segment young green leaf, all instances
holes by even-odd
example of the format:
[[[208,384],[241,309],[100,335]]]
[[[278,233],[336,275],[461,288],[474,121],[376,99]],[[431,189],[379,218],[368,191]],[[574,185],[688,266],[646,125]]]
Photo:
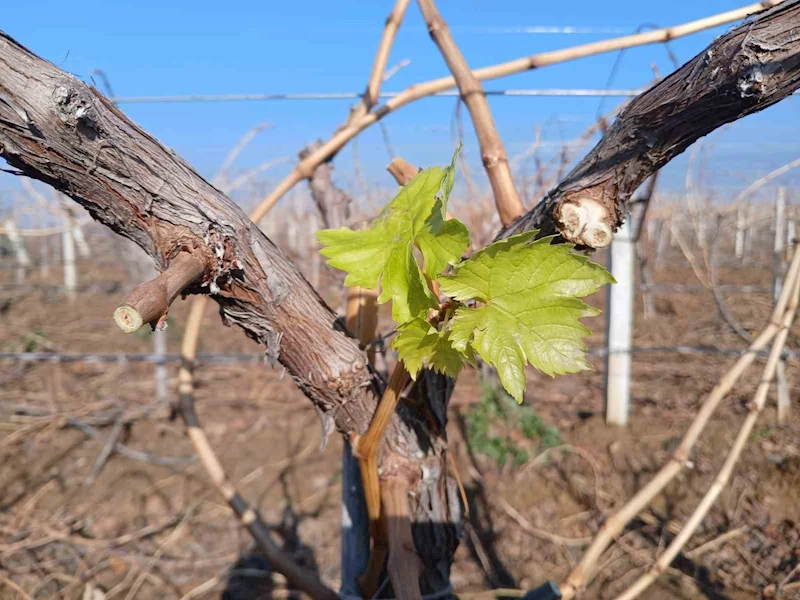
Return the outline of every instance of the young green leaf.
[[[416,318],[399,326],[397,336],[392,343],[392,347],[398,351],[398,356],[403,362],[412,379],[416,380],[416,376],[423,367],[445,374],[451,377],[456,377],[466,362],[472,362],[471,350],[466,354],[453,348],[448,331],[440,331],[426,320],[420,318]]]
[[[598,315],[599,311],[578,299],[598,290],[603,284],[615,281],[604,268],[585,257],[573,253],[571,244],[551,244],[552,237],[531,241],[537,232],[526,232],[492,244],[458,265],[453,275],[439,278],[441,288],[444,293],[462,302],[476,300],[483,304],[477,308],[460,307],[450,323],[450,340],[456,350],[463,352],[473,348],[487,363],[496,366],[502,385],[521,404],[526,385],[524,370],[526,361],[547,375],[572,373],[591,368],[586,358],[586,348],[582,337],[591,332],[579,322],[579,318]]]
[[[345,285],[377,289],[380,284],[381,292],[377,302],[382,303],[392,299],[392,317],[399,324],[424,315],[428,308],[438,308],[438,300],[429,288],[425,277],[432,280],[450,265],[459,262],[469,243],[468,232],[463,224],[454,219],[445,220],[446,204],[453,184],[455,157],[447,168],[436,167],[424,170],[417,174],[382,211],[370,229],[356,231],[346,228],[317,231],[317,237],[324,247],[321,251],[331,266],[346,271]],[[418,264],[414,254],[415,247],[422,253],[423,267]]]

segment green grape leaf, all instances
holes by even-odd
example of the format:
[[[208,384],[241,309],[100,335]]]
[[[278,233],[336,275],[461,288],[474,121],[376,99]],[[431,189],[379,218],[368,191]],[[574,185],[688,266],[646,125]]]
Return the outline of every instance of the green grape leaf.
[[[613,278],[604,268],[585,257],[572,252],[573,244],[551,244],[552,236],[533,241],[536,231],[520,234],[492,244],[456,266],[453,275],[438,278],[441,288],[445,294],[463,303],[474,299],[482,304],[476,308],[459,307],[450,323],[450,340],[455,350],[466,353],[471,348],[489,364],[495,366],[505,390],[521,404],[526,385],[524,370],[526,361],[547,375],[573,373],[592,368],[586,357],[586,347],[582,338],[591,332],[578,320],[583,317],[595,316],[601,312],[579,299],[596,291],[604,284],[614,282]]]
[[[433,167],[420,172],[389,202],[369,229],[355,231],[345,227],[318,231],[316,236],[323,246],[321,253],[328,258],[328,264],[348,273],[344,283],[348,287],[357,286],[373,289],[381,288],[379,304],[392,299],[392,318],[399,323],[404,323],[416,317],[424,316],[429,308],[438,308],[438,300],[428,286],[426,278],[433,280],[450,265],[457,264],[468,247],[469,237],[466,227],[455,219],[446,219],[446,205],[453,184],[457,150],[449,167]],[[423,264],[422,269],[414,255],[415,248],[422,254]]]
[[[403,362],[412,379],[416,380],[416,376],[422,368],[428,368],[455,378],[463,367],[465,362],[473,362],[471,350],[461,351],[455,349],[449,339],[449,331],[440,331],[426,320],[420,318],[416,318],[399,326],[397,336],[392,343],[392,347],[398,351],[398,356]]]

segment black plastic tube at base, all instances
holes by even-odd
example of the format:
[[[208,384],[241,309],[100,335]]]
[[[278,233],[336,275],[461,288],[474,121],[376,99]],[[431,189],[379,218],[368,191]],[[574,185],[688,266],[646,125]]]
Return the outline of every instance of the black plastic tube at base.
[[[552,581],[548,581],[543,584],[527,592],[522,598],[522,600],[560,600],[562,597],[561,593],[556,583]]]

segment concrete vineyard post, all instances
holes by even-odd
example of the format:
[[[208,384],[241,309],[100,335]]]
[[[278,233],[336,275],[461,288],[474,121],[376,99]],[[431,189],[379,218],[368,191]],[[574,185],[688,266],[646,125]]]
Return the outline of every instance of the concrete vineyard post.
[[[22,239],[16,226],[13,220],[10,219],[6,221],[6,231],[16,262],[16,284],[23,284],[25,280],[27,270],[30,265],[30,259]]]
[[[154,369],[155,391],[155,399],[157,403],[165,405],[169,402],[169,387],[168,370],[167,365],[163,362],[157,362]],[[167,347],[167,334],[166,330],[156,330],[152,332],[153,351],[157,358],[165,358]]]
[[[69,301],[74,301],[77,285],[77,272],[75,258],[75,241],[72,230],[73,230],[71,219],[67,218],[64,221],[65,226],[62,234],[63,254],[62,258],[64,279],[64,289]]]
[[[777,301],[782,288],[783,282],[784,253],[787,234],[787,226],[786,215],[787,211],[786,200],[786,190],[782,186],[778,191],[775,204],[775,230],[773,252],[773,267],[774,271],[773,292],[773,300]],[[776,369],[776,380],[778,423],[785,424],[790,413],[791,401],[788,381],[785,374],[786,364],[785,358],[781,358],[778,362]]]
[[[655,268],[658,269],[661,265],[665,254],[670,244],[670,234],[669,227],[667,223],[667,216],[658,221],[659,225],[658,230],[657,242],[655,254]]]
[[[744,261],[745,240],[747,228],[748,206],[746,205],[742,205],[737,208],[736,221],[735,244],[734,242],[735,256],[740,262]]]
[[[609,269],[618,283],[608,286],[606,313],[606,338],[607,342],[606,375],[606,395],[605,399],[606,421],[610,424],[627,425],[630,399],[631,351],[633,325],[635,244],[632,238],[632,215],[618,230],[610,246],[609,259]]]
[[[753,240],[754,233],[752,225],[753,221],[753,208],[749,202],[747,203],[745,214],[745,226],[743,246],[743,263],[747,264],[751,261]]]

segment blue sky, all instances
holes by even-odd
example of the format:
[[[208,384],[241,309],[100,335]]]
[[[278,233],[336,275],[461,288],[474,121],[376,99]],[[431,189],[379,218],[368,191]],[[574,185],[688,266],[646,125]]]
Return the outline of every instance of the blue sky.
[[[115,93],[120,96],[295,92],[362,92],[384,20],[391,9],[391,0],[277,2],[273,0],[226,2],[172,0],[127,2],[85,0],[79,4],[40,0],[6,1],[0,28],[33,51],[87,81],[96,67],[107,72]],[[571,35],[499,33],[492,29],[528,26],[569,26],[620,29],[629,33],[644,25],[668,26],[739,7],[747,1],[726,0],[651,2],[621,0],[548,3],[517,0],[439,0],[438,5],[471,66],[484,66],[538,52],[592,41],[619,34],[593,33]],[[276,126],[259,137],[237,164],[242,168],[276,156],[294,156],[303,145],[318,137],[327,138],[344,119],[352,100],[169,104],[124,104],[120,106],[131,118],[190,161],[202,174],[210,177],[236,140],[254,124],[267,120]],[[758,115],[752,116],[711,136],[706,144],[706,177],[719,190],[737,190],[758,176],[798,156],[800,125],[797,98],[792,98]],[[553,142],[578,136],[592,122],[601,104],[597,99],[490,98],[490,103],[501,134],[512,157],[530,144],[535,124],[543,125],[543,138]],[[446,163],[452,150],[451,127],[455,98],[431,98],[413,104],[385,119],[395,152],[417,165]],[[412,62],[384,87],[398,91],[413,83],[447,74],[444,63],[428,36],[413,0],[392,53],[390,66],[406,58]],[[567,87],[604,88],[617,53],[580,60],[485,83],[486,89]],[[652,80],[651,62],[665,75],[673,69],[662,45],[627,50],[611,87],[638,88]],[[388,177],[383,170],[389,159],[378,127],[373,127],[361,135],[358,149],[368,181],[386,186]],[[672,49],[683,64],[727,28],[721,27],[672,42]],[[668,169],[663,183],[677,189],[682,185],[687,162],[684,155]],[[337,175],[346,185],[353,184],[352,156],[348,148],[337,158]],[[471,134],[466,135],[466,153],[477,169],[477,146]],[[0,190],[18,186],[12,177],[0,173]],[[289,166],[270,172],[271,182]],[[604,110],[612,108],[617,99],[605,99]],[[783,182],[800,181],[790,175]]]

